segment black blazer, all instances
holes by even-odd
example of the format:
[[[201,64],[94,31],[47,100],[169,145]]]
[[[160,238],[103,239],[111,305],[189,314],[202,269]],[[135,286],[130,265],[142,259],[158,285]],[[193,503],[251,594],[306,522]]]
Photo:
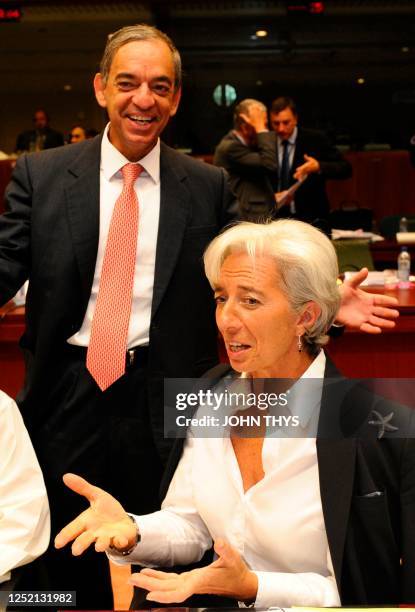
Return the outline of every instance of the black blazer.
[[[352,175],[352,168],[350,164],[335,147],[330,144],[329,140],[323,132],[298,127],[298,130],[293,161],[291,168],[291,185],[295,182],[293,175],[296,168],[305,162],[304,158],[305,154],[315,158],[320,162],[320,172],[309,175],[304,183],[300,186],[295,195],[296,217],[305,221],[312,222],[316,219],[327,219],[330,207],[325,187],[325,179],[346,179]],[[289,212],[288,206],[280,210],[281,217]]]
[[[26,310],[26,329],[21,343],[25,351],[27,366],[25,385],[20,397],[20,407],[31,430],[46,423],[54,414],[53,398],[48,397],[48,390],[67,347],[66,340],[80,328],[89,299],[94,272],[99,238],[99,181],[101,136],[81,143],[25,156],[19,159],[6,193],[7,212],[0,217],[0,303],[9,300],[26,279],[30,279]],[[166,452],[163,436],[163,377],[199,376],[217,360],[217,334],[214,319],[214,304],[211,290],[203,272],[202,255],[209,242],[232,218],[233,198],[230,193],[224,171],[181,154],[162,144],[160,161],[161,195],[149,348],[149,402],[151,423],[161,456]]]
[[[273,132],[265,132],[258,134],[256,147],[250,147],[246,145],[235,135],[234,131],[230,131],[221,141],[216,148],[214,158],[215,165],[225,168],[229,175],[230,185],[239,202],[241,218],[257,221],[271,216],[275,208],[275,202],[274,193],[277,189],[278,165],[276,151],[276,140]]]
[[[331,361],[327,359],[317,442],[317,452],[322,506],[329,546],[342,605],[379,605],[415,602],[415,440],[401,438],[403,432],[410,432],[415,438],[414,411],[386,402],[354,382],[343,379]],[[378,440],[379,427],[370,423],[373,409],[385,417],[394,412],[391,423],[398,426],[397,430]],[[184,440],[176,440],[161,489],[163,499],[181,455]],[[206,374],[206,385],[212,385],[227,373],[231,372],[230,366],[221,365]]]

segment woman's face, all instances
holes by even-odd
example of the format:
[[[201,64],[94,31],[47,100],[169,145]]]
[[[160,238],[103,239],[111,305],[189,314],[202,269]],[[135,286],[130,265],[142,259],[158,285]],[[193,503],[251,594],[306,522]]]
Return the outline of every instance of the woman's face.
[[[223,263],[215,292],[217,325],[224,339],[231,366],[238,372],[245,372],[256,378],[277,377],[295,377],[301,375],[312,361],[305,351],[300,353],[297,346],[298,334],[304,334],[304,314],[295,315],[285,295],[279,287],[280,283],[274,260],[269,255],[253,258],[243,253],[236,253],[228,256]]]

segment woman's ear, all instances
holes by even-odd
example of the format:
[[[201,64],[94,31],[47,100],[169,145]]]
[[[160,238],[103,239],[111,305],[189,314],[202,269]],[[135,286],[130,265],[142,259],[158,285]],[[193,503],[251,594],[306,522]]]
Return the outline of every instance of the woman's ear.
[[[313,301],[309,301],[304,307],[301,313],[298,318],[297,323],[297,335],[303,335],[307,329],[311,328],[315,323],[321,313],[321,309],[319,305]]]

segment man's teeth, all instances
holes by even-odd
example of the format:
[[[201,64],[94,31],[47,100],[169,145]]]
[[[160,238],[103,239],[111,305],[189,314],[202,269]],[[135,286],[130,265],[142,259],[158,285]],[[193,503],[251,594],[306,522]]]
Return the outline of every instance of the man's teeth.
[[[153,117],[147,117],[131,116],[130,114],[129,118],[134,121],[138,123],[145,124],[151,123],[151,122],[156,119]]]

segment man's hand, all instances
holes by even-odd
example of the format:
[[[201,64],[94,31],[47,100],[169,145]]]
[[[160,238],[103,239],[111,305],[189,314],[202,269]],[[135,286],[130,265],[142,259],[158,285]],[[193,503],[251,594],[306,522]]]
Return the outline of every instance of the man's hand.
[[[395,326],[394,320],[399,316],[399,311],[393,308],[398,304],[397,299],[393,297],[380,295],[366,292],[358,288],[360,283],[364,281],[368,274],[368,268],[363,268],[349,280],[344,282],[340,289],[341,295],[341,304],[336,318],[336,322],[351,328],[357,329],[363,332],[374,334],[382,333],[382,329],[389,329]]]
[[[320,171],[320,164],[317,159],[314,158],[305,154],[304,157],[305,163],[298,167],[296,169],[294,173],[294,179],[299,180],[307,176],[312,173],[316,173]]]
[[[236,550],[223,540],[217,540],[214,545],[215,551],[219,557],[216,561],[206,567],[179,574],[164,572],[152,569],[144,569],[140,573],[132,575],[129,581],[133,585],[141,587],[149,591],[147,600],[163,603],[181,603],[193,594],[210,594],[226,596],[247,602],[252,602],[256,599],[258,584],[257,576],[250,570]]]
[[[293,194],[287,196],[288,190],[284,190],[279,192],[274,193],[277,209],[284,205],[288,205],[292,202],[294,198]]]
[[[243,113],[240,114],[241,119],[246,123],[252,127],[253,127],[256,133],[268,131],[268,121],[267,114],[261,106],[253,104],[249,108],[249,114]]]
[[[81,514],[59,532],[55,539],[55,548],[61,548],[74,539],[72,550],[73,555],[81,555],[93,542],[97,552],[103,552],[111,546],[120,551],[129,549],[136,543],[137,529],[119,502],[107,492],[90,484],[84,479],[74,474],[65,474],[63,480],[70,489],[86,498],[90,503],[90,507]]]

